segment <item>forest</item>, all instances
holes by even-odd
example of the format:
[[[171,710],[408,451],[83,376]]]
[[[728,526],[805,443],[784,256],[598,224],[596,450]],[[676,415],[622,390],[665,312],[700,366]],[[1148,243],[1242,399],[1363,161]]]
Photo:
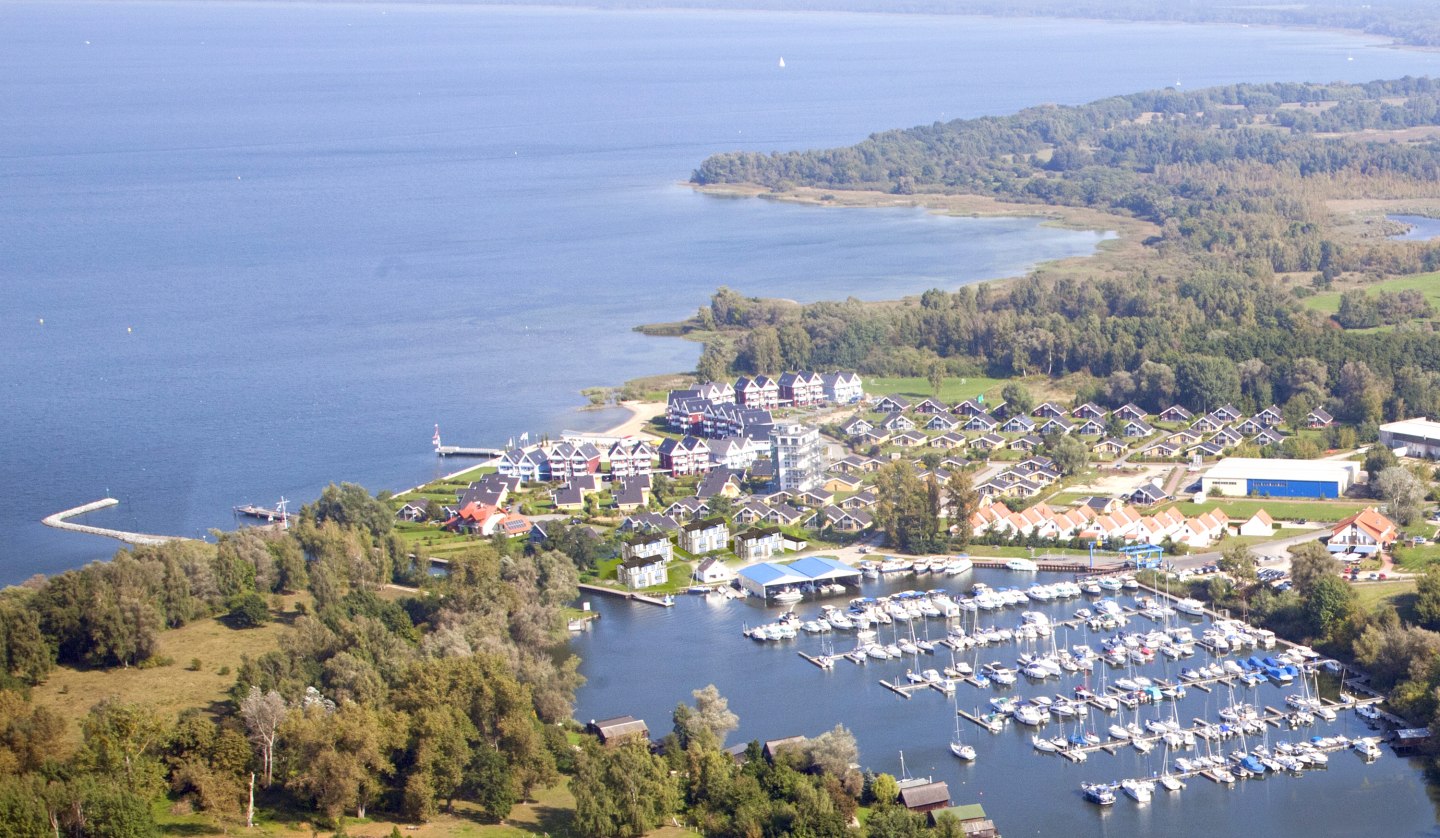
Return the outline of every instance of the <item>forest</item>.
[[[1334,319],[1305,308],[1303,298],[1340,280],[1430,271],[1440,266],[1440,248],[1432,243],[1337,238],[1327,198],[1430,194],[1437,179],[1434,142],[1402,143],[1345,133],[1437,124],[1440,84],[1430,79],[1402,79],[1361,85],[1242,85],[1188,92],[1165,90],[1107,99],[1079,107],[1033,107],[1018,114],[879,133],[852,148],[770,155],[737,153],[709,157],[694,173],[695,183],[755,183],[783,192],[790,187],[983,194],[1014,202],[1085,206],[1154,222],[1162,233],[1144,244],[1148,258],[1119,271],[1056,275],[1042,271],[1012,283],[933,291],[893,305],[830,301],[804,305],[743,297],[723,287],[689,325],[712,336],[696,370],[704,378],[805,368],[850,369],[881,376],[1072,376],[1078,399],[1117,406],[1131,400],[1155,412],[1175,402],[1199,412],[1231,402],[1250,412],[1277,402],[1300,414],[1321,405],[1372,440],[1377,421],[1438,412],[1440,343],[1429,320],[1434,308],[1420,293],[1347,291]]]

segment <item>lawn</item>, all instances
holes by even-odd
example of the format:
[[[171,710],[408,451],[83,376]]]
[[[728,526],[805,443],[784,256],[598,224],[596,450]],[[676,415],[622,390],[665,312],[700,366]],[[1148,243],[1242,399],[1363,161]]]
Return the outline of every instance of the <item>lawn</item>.
[[[1395,547],[1392,554],[1395,564],[1403,570],[1411,572],[1423,572],[1431,564],[1440,559],[1440,545],[1434,544],[1418,546]]]
[[[1313,522],[1330,523],[1336,522],[1366,507],[1368,503],[1353,501],[1306,501],[1250,498],[1231,500],[1213,500],[1204,504],[1185,502],[1174,504],[1186,517],[1193,517],[1216,508],[1222,509],[1233,520],[1246,520],[1262,508],[1275,520],[1305,520]]]
[[[206,708],[228,699],[227,692],[234,684],[242,654],[256,657],[275,648],[288,620],[296,616],[295,603],[311,601],[308,594],[284,597],[286,611],[279,615],[283,619],[258,628],[239,630],[230,628],[221,619],[209,618],[158,634],[157,658],[173,658],[173,664],[148,668],[81,669],[59,665],[43,684],[33,689],[33,701],[47,706],[72,722],[66,729],[71,743],[79,743],[79,721],[98,700],[111,695],[127,702],[144,702],[168,718],[190,708]],[[200,667],[193,671],[189,668],[193,659],[199,659]]]
[[[1386,603],[1394,605],[1402,617],[1409,620],[1414,620],[1413,608],[1416,597],[1416,584],[1414,580],[1395,580],[1397,581],[1359,583],[1352,585],[1362,610],[1372,610]]]
[[[985,394],[988,401],[999,401],[999,390],[1008,380],[983,377],[964,378],[946,377],[937,397],[927,378],[921,377],[904,377],[900,378],[870,378],[865,381],[865,392],[874,395],[886,395],[897,394],[918,400],[933,396],[948,404],[954,404]]]
[[[1440,309],[1440,273],[1428,273],[1395,278],[1371,284],[1366,284],[1359,287],[1368,292],[1386,291],[1395,292],[1406,290],[1421,290],[1435,308]],[[1342,291],[1332,291],[1317,294],[1304,299],[1303,304],[1308,308],[1330,316],[1338,312]]]

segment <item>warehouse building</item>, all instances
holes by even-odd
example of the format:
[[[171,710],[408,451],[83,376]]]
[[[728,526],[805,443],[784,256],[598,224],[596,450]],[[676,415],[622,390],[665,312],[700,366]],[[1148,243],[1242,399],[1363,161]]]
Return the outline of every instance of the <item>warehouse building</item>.
[[[1350,461],[1275,459],[1225,458],[1215,465],[1202,477],[1202,490],[1204,494],[1243,497],[1339,498],[1355,482],[1360,470],[1360,463]]]
[[[1420,418],[1394,422],[1381,425],[1379,429],[1379,439],[1381,444],[1392,449],[1404,448],[1403,456],[1421,457],[1433,459],[1440,458],[1440,422]]]

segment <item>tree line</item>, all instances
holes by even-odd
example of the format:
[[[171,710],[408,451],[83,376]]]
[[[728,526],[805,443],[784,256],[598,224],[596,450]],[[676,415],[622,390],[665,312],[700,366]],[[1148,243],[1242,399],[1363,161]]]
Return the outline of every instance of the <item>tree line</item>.
[[[563,552],[505,541],[483,542],[456,556],[443,578],[421,573],[390,528],[391,511],[357,486],[332,486],[286,531],[243,530],[219,535],[216,543],[176,542],[121,551],[112,559],[0,592],[0,833],[19,836],[146,836],[156,834],[152,805],[162,797],[204,813],[221,828],[247,822],[253,793],[263,804],[312,812],[317,823],[334,825],[376,809],[417,822],[466,800],[485,818],[499,820],[537,787],[552,785],[575,760],[566,733],[579,676],[568,648],[564,607],[577,596],[577,564]],[[276,650],[243,659],[227,704],[166,717],[147,704],[101,697],[79,724],[79,747],[67,746],[68,721],[29,697],[59,663],[91,668],[173,666],[158,653],[163,632],[217,616],[238,631],[269,620],[279,609],[278,595],[305,593]],[[395,581],[420,583],[412,593],[382,598],[382,586]]]

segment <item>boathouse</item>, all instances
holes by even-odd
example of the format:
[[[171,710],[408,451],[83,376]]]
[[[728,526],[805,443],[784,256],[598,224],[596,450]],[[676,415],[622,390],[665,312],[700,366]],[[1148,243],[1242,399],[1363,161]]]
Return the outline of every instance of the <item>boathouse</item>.
[[[950,807],[950,797],[947,784],[943,780],[904,787],[900,790],[899,801],[909,810],[919,813],[925,813],[935,810]]]
[[[595,735],[603,745],[613,745],[631,739],[649,740],[649,732],[646,723],[631,716],[627,715],[598,721],[592,720],[587,727],[587,731]]]
[[[739,576],[743,588],[753,595],[766,598],[784,588],[811,585],[817,586],[826,584],[857,585],[862,575],[859,571],[831,557],[810,556],[798,560],[788,565],[766,562],[752,565],[741,570]]]
[[[937,826],[942,816],[949,815],[959,822],[962,831],[966,838],[998,838],[999,834],[993,822],[988,818],[982,805],[977,803],[931,810],[928,814],[928,820],[931,827]]]

